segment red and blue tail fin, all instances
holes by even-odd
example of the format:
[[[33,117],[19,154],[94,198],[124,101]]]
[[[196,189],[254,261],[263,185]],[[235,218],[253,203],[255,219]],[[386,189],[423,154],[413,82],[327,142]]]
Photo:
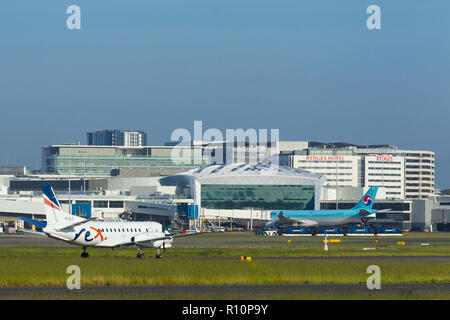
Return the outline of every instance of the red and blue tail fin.
[[[377,186],[373,186],[369,188],[369,189],[364,195],[358,203],[353,209],[372,209],[375,198],[379,187]]]
[[[44,196],[44,204],[56,210],[61,211],[62,209],[60,204],[58,200],[57,199],[52,187],[48,184],[43,184],[42,187],[43,192]]]
[[[43,184],[42,186],[46,219],[47,224],[46,227],[48,229],[54,229],[61,228],[68,225],[86,220],[80,217],[71,215],[63,210],[60,203],[57,199],[52,187],[48,184]]]

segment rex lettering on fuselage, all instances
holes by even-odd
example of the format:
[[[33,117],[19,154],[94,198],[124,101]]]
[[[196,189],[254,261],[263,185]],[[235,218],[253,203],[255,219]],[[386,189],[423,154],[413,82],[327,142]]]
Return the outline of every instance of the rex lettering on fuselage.
[[[76,241],[80,236],[80,235],[84,233],[86,231],[86,232],[84,238],[85,241],[88,242],[89,242],[93,241],[92,237],[90,240],[89,235],[90,237],[90,231],[88,231],[87,232],[85,228],[81,229],[78,233],[76,233],[74,238],[73,241]]]

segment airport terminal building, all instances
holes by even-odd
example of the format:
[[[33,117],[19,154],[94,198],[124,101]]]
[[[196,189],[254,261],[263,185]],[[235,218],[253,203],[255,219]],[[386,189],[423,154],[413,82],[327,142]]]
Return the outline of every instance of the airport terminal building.
[[[255,164],[275,155],[279,155],[279,164],[321,175],[326,177],[325,187],[367,187],[376,185],[386,189],[387,198],[396,199],[426,199],[435,193],[435,153],[430,151],[410,150],[401,150],[391,145],[358,146],[346,143],[327,143],[296,141],[282,141],[260,145],[236,145],[224,142],[198,142],[188,145],[146,146],[137,147],[78,145],[54,145],[42,148],[42,173],[62,175],[95,176],[168,176],[194,169],[199,169],[212,164],[229,165],[239,163]]]
[[[120,175],[143,176],[166,176],[207,165],[207,158],[204,158],[201,153],[196,154],[192,148],[188,147],[156,146],[129,147],[121,146],[70,145],[69,145],[54,145],[42,148],[42,173],[62,175],[93,176],[109,176]]]
[[[192,198],[194,204],[202,217],[216,221],[224,218],[269,220],[271,210],[294,210],[319,209],[321,190],[325,177],[302,170],[289,167],[275,166],[268,164],[242,164],[214,165],[198,169],[194,169],[184,173],[160,179],[161,185],[170,186],[176,186],[176,198]]]
[[[237,221],[243,219],[251,222],[269,220],[271,210],[329,209],[349,207],[356,203],[369,186],[380,186],[376,204],[380,209],[395,208],[389,212],[377,215],[376,221],[386,224],[394,224],[408,229],[415,224],[427,225],[432,222],[431,214],[414,213],[435,211],[442,206],[431,205],[428,198],[434,194],[435,154],[429,151],[400,150],[394,146],[357,146],[344,143],[327,144],[302,141],[281,141],[276,144],[252,146],[256,148],[252,158],[245,144],[230,150],[230,144],[223,142],[197,142],[191,145],[142,146],[138,147],[81,145],[54,145],[42,148],[42,173],[34,176],[20,174],[7,178],[8,182],[2,183],[1,193],[11,192],[22,195],[40,192],[42,183],[51,183],[60,195],[71,191],[73,195],[91,197],[92,214],[105,219],[117,219],[121,213],[130,211],[138,220],[155,219],[159,215],[173,219],[179,214],[188,219],[202,217],[212,221]],[[262,160],[279,153],[280,166],[271,166]],[[220,149],[224,151],[222,158],[224,164],[211,163],[211,156]],[[71,205],[88,204],[84,198],[72,198]],[[122,196],[135,197],[126,199],[120,208],[112,208]],[[414,205],[416,200],[424,200],[424,206]],[[106,201],[103,196],[111,196]]]
[[[264,144],[250,145],[246,143],[209,142],[195,141],[191,144],[170,144],[163,146],[127,146],[81,145],[70,144],[46,146],[42,148],[42,173],[48,174],[82,176],[126,176],[130,177],[151,176],[168,176],[186,171],[195,168],[201,168],[213,164],[230,164],[239,162],[246,163],[257,163],[277,153],[277,147],[269,142]]]

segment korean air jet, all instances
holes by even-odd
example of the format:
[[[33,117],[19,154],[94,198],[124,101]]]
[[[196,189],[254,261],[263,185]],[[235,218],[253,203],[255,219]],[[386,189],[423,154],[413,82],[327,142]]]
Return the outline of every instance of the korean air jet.
[[[287,225],[298,225],[303,227],[332,226],[344,224],[352,222],[366,222],[368,217],[374,217],[377,212],[383,212],[388,211],[391,209],[381,210],[376,210],[372,209],[378,188],[377,186],[372,186],[357,204],[352,209],[330,210],[294,210],[272,211],[271,217],[272,219],[266,226]]]
[[[28,230],[20,230],[22,231],[37,234],[44,235],[54,239],[61,240],[76,245],[81,246],[83,250],[81,257],[85,258],[90,256],[85,250],[89,247],[103,247],[110,248],[132,246],[138,246],[138,251],[137,258],[143,258],[142,248],[157,248],[156,258],[161,258],[160,248],[170,248],[175,237],[199,234],[201,233],[188,233],[176,235],[170,235],[165,233],[161,224],[156,222],[112,222],[94,221],[94,219],[86,219],[64,212],[51,186],[47,184],[43,184],[43,195],[46,218],[47,221],[43,228],[43,232],[39,232]]]

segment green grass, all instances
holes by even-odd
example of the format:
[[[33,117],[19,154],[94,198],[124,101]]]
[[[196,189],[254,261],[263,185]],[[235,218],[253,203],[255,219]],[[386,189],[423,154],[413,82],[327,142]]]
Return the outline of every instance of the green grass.
[[[321,238],[306,242],[298,238],[277,237],[270,238],[245,234],[214,235],[209,234],[199,236],[192,242],[177,240],[174,248],[168,249],[162,260],[154,259],[155,249],[144,250],[147,258],[140,260],[136,259],[137,248],[115,249],[88,248],[90,259],[80,259],[81,247],[0,247],[0,287],[35,287],[66,286],[67,277],[66,270],[69,265],[78,265],[81,269],[82,287],[91,286],[179,285],[323,284],[364,284],[369,276],[366,272],[368,266],[374,264],[381,267],[381,284],[396,283],[450,283],[450,263],[421,261],[379,260],[372,258],[379,256],[403,257],[408,256],[450,256],[450,241],[430,242],[430,246],[420,246],[420,242],[407,241],[418,237],[415,233],[411,237],[391,238],[354,238],[350,241],[329,244],[329,252],[324,252]],[[55,299],[122,299],[238,299],[450,299],[450,293],[437,290],[405,291],[358,291],[338,292],[334,291],[323,293],[296,290],[292,292],[254,292],[250,293],[228,292],[208,294],[196,293],[187,295],[182,293],[122,293],[104,295],[87,293],[79,294],[73,292],[59,296],[52,294],[35,297],[25,294],[24,298]],[[317,259],[305,260],[280,259],[274,260],[257,259],[260,257],[317,257]],[[372,259],[339,260],[319,259],[323,257],[352,257],[368,257]],[[419,234],[421,238],[450,238],[447,234]],[[250,256],[254,258],[252,262],[240,262],[240,256]],[[406,241],[406,246],[398,246],[396,241]],[[372,251],[363,251],[365,247],[376,248]],[[374,241],[357,241],[367,239]]]
[[[46,256],[48,257],[9,257],[0,259],[0,286],[14,286],[18,287],[37,286],[65,286],[67,278],[66,270],[69,265],[78,265],[81,269],[83,286],[132,285],[196,285],[237,284],[297,284],[346,283],[350,284],[365,283],[368,276],[365,271],[369,265],[375,264],[380,266],[382,274],[382,283],[445,283],[450,282],[450,263],[444,263],[387,261],[359,260],[355,261],[313,260],[254,260],[250,262],[242,262],[238,260],[220,260],[178,259],[168,258],[160,260],[154,259],[138,260],[134,258],[95,256],[88,259],[76,257]]]
[[[369,276],[366,272],[368,266],[375,264],[381,268],[381,284],[396,283],[450,283],[450,263],[439,262],[390,260],[375,260],[373,256],[450,256],[450,242],[432,243],[428,246],[420,246],[416,243],[410,243],[404,238],[398,241],[406,241],[407,246],[399,246],[396,242],[379,239],[378,244],[374,241],[329,244],[329,252],[324,252],[319,238],[317,242],[292,241],[291,244],[259,246],[255,246],[253,236],[249,236],[250,243],[241,247],[216,247],[217,242],[208,241],[208,234],[203,243],[209,247],[181,246],[168,249],[162,260],[154,259],[154,249],[144,250],[147,258],[140,260],[136,259],[137,249],[113,249],[89,248],[90,259],[80,259],[81,247],[0,247],[0,287],[38,287],[65,286],[69,275],[65,273],[69,265],[78,265],[81,269],[82,287],[93,286],[177,285],[226,285],[279,284],[364,284]],[[407,291],[356,291],[340,292],[334,291],[322,293],[294,290],[290,292],[254,292],[250,293],[226,292],[209,294],[195,293],[187,295],[183,293],[125,293],[109,294],[79,293],[73,292],[61,295],[49,294],[34,296],[26,294],[20,298],[31,299],[188,299],[392,299],[450,299],[450,292],[435,290]],[[281,259],[273,260],[258,259],[258,257],[318,257],[310,260]],[[369,259],[360,258],[356,260],[324,260],[320,257],[342,257],[346,256],[372,257]],[[250,262],[240,262],[240,256],[251,256],[255,258]],[[363,251],[363,247],[374,247],[375,251]]]
[[[314,244],[303,244],[297,245],[294,241],[290,244],[285,243],[282,245],[252,246],[252,244],[240,247],[218,247],[212,242],[209,247],[194,247],[186,246],[167,249],[164,257],[171,258],[223,258],[227,257],[239,259],[240,256],[264,257],[331,257],[354,256],[425,256],[436,255],[445,256],[450,255],[450,243],[437,245],[432,243],[428,246],[421,246],[417,244],[409,244],[406,241],[406,246],[398,246],[396,242],[344,243],[333,243],[329,244],[329,252],[324,252],[322,245]],[[49,257],[60,258],[76,258],[80,256],[81,252],[81,248],[77,247],[71,247],[67,248],[55,247],[50,248],[42,247],[8,247],[0,249],[0,259],[17,257],[18,258],[45,258]],[[89,248],[88,251],[91,257],[106,258],[126,258],[135,259],[137,251],[135,248],[119,249]],[[143,250],[147,256],[154,256],[154,249]],[[377,248],[371,251],[363,251],[366,248]]]

